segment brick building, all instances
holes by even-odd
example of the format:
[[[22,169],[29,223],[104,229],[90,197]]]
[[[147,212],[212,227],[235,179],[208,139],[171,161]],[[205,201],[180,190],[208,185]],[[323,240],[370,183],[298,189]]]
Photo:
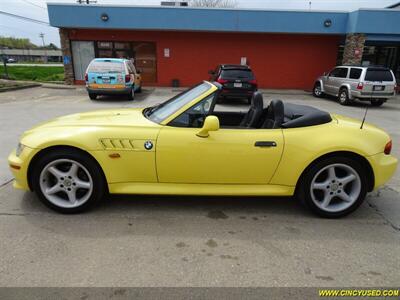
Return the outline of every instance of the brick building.
[[[48,3],[50,25],[59,28],[67,83],[82,83],[87,65],[94,57],[121,57],[132,58],[137,68],[141,70],[146,85],[170,86],[173,80],[179,80],[181,86],[189,86],[209,77],[208,72],[221,63],[239,63],[244,62],[250,65],[254,71],[261,88],[297,88],[306,89],[312,87],[314,78],[338,64],[376,64],[389,66],[400,79],[400,9],[362,9],[351,12],[340,11],[217,9],[182,7],[85,5]]]

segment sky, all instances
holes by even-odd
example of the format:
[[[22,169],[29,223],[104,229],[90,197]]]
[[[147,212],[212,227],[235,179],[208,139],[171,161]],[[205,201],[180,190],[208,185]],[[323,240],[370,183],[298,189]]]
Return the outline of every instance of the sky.
[[[21,38],[28,38],[35,44],[41,45],[42,41],[39,36],[40,32],[45,34],[44,38],[46,44],[53,43],[59,46],[60,44],[59,40],[58,29],[48,26],[34,23],[18,19],[0,14],[0,36],[11,36]],[[46,3],[56,2],[71,3],[76,3],[76,0],[0,0],[0,11],[7,12],[43,21],[48,22],[48,17]],[[400,0],[311,0],[311,10],[344,10],[351,11],[360,8],[383,8],[387,6],[400,1]],[[239,8],[281,9],[309,9],[309,5],[310,0],[236,0],[237,6]],[[97,0],[97,4],[114,4],[137,5],[158,5],[162,0]]]

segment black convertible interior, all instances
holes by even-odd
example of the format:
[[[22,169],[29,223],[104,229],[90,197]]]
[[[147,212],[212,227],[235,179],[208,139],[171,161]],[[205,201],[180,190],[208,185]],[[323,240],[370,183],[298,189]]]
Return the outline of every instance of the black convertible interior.
[[[330,114],[310,106],[300,105],[288,103],[284,104],[281,100],[272,100],[268,106],[264,107],[263,98],[261,92],[255,92],[251,102],[251,105],[247,113],[239,112],[214,111],[210,114],[217,116],[219,119],[221,128],[261,128],[266,129],[303,127],[323,124],[332,121]]]

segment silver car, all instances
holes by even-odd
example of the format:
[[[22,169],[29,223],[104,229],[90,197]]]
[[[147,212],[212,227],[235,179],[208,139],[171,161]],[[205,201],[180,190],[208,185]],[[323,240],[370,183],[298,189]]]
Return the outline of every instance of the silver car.
[[[395,96],[396,84],[395,76],[390,69],[382,67],[368,67],[346,66],[337,66],[327,74],[319,77],[315,82],[313,90],[313,95],[316,97],[323,97],[325,94],[337,97],[341,105],[348,105],[355,99],[366,101],[370,101],[373,106],[380,106],[389,98]]]

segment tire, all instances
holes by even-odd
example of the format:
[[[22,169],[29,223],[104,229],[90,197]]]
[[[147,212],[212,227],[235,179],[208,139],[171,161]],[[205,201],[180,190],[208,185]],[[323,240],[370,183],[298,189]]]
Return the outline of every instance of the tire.
[[[382,99],[374,99],[376,100],[371,100],[371,105],[375,107],[380,107],[378,106],[384,105],[382,104],[386,101]]]
[[[330,218],[339,218],[348,215],[358,208],[364,200],[367,192],[367,183],[366,172],[360,163],[353,159],[345,157],[330,157],[317,162],[311,165],[302,176],[297,189],[297,197],[315,214],[321,217]],[[335,171],[335,177],[330,177],[332,167]],[[343,179],[347,178],[347,182]]]
[[[128,100],[134,100],[134,96],[135,92],[133,87],[128,95]]]
[[[316,82],[313,88],[313,92],[312,92],[314,97],[321,98],[325,95],[324,94],[321,89],[321,85],[320,82]]]
[[[78,150],[72,149],[63,149],[61,150],[55,150],[40,157],[38,159],[32,167],[31,178],[33,189],[36,193],[41,201],[48,207],[58,212],[66,214],[80,213],[89,209],[103,198],[107,191],[106,184],[101,168],[92,157]]]
[[[349,105],[351,102],[349,98],[348,92],[346,88],[339,89],[338,100],[341,105]]]
[[[92,100],[96,100],[98,95],[93,93],[89,93],[89,98]]]

